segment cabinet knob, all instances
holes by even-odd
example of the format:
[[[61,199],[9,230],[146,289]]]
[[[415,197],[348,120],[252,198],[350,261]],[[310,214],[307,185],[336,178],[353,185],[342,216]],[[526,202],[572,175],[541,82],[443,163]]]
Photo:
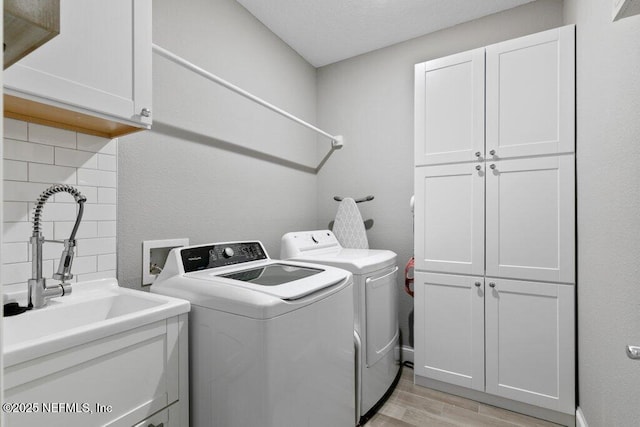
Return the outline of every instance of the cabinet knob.
[[[489,152],[491,156],[492,154],[492,156],[496,154],[496,151],[494,150],[489,150],[491,151]]]
[[[481,158],[481,152],[477,151],[479,152],[475,152],[475,156],[479,158],[480,156]]]
[[[495,288],[496,284],[494,282],[490,282],[489,285],[491,288]]]
[[[481,282],[478,281],[473,284],[477,287],[480,287],[481,286]]]
[[[495,164],[491,164],[490,167],[491,169],[495,169],[496,167],[496,165]]]
[[[482,169],[481,165],[476,165],[475,168],[478,172],[479,171]]]
[[[147,108],[143,108],[141,111],[140,115],[144,117],[150,117],[151,115],[151,110]]]

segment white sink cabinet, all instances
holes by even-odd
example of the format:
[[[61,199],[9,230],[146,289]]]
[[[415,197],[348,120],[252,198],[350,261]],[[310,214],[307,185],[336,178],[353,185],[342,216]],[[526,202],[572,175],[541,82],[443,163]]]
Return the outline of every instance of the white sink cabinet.
[[[188,426],[188,320],[189,302],[181,300],[118,287],[114,279],[75,285],[74,294],[52,300],[47,307],[6,319],[5,328],[16,332],[5,335],[4,403],[10,405],[5,410],[5,422],[12,427],[40,425],[61,426],[103,425],[108,426]],[[44,334],[23,334],[26,338],[21,341],[20,329],[29,330],[44,322],[60,327],[60,331]],[[79,321],[69,322],[70,317]]]

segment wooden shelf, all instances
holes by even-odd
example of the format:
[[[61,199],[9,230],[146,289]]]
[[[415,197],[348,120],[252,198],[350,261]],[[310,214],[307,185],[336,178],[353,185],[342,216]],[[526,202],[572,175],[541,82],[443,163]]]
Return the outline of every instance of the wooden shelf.
[[[114,138],[146,129],[121,123],[76,112],[34,101],[4,94],[4,116],[10,118],[78,132],[108,138]]]

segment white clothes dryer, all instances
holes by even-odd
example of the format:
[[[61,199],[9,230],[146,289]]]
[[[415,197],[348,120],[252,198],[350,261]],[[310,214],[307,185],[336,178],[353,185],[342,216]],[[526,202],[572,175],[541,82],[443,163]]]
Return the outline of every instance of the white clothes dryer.
[[[358,249],[343,248],[330,230],[317,230],[287,233],[283,236],[280,257],[284,259],[308,262],[341,268],[350,271],[354,276],[354,325],[357,349],[356,366],[356,410],[357,420],[362,424],[373,415],[392,391],[400,377],[399,344],[398,303],[396,254],[388,250]]]
[[[327,427],[353,427],[355,405],[353,393],[354,386],[353,305],[352,275],[347,271],[327,266],[312,265],[307,263],[271,260],[260,241],[218,243],[177,248],[171,251],[164,268],[151,287],[151,291],[189,300],[192,308],[189,319],[191,425],[199,427]]]

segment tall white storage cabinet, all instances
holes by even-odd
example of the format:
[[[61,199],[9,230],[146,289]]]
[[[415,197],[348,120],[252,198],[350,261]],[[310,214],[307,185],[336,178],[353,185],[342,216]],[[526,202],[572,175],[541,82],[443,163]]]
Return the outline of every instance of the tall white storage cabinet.
[[[415,99],[415,383],[450,392],[564,424],[575,423],[575,26],[567,26],[416,65]]]

